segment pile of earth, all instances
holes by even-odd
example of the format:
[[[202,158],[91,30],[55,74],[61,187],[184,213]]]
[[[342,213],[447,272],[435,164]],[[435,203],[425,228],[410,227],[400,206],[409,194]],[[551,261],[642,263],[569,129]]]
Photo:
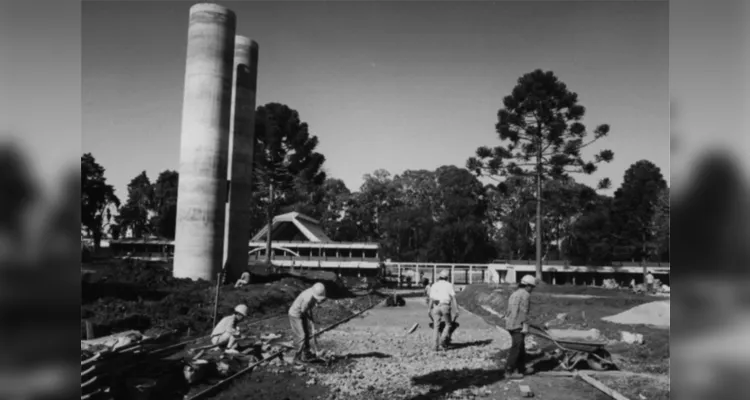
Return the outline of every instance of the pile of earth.
[[[86,337],[85,320],[91,323],[96,337],[131,329],[140,331],[155,330],[175,330],[179,334],[195,334],[208,333],[211,329],[216,285],[209,282],[174,278],[169,264],[126,261],[110,261],[88,266],[95,273],[87,274],[82,283],[81,338]],[[269,282],[252,284],[241,288],[233,288],[233,281],[220,286],[219,315],[228,315],[237,304],[244,303],[250,308],[250,318],[283,313],[299,293],[316,282],[322,282],[326,285],[329,296],[334,299],[352,297],[351,292],[337,280],[335,274],[317,271],[313,273],[281,274],[267,277]]]
[[[555,322],[555,328],[585,331],[596,328],[601,334],[601,338],[613,341],[609,351],[627,359],[628,367],[636,371],[661,373],[669,369],[669,331],[663,328],[644,325],[625,326],[604,319],[650,302],[650,298],[622,291],[609,291],[605,289],[575,286],[565,286],[545,285],[537,288],[531,295],[531,322],[540,326],[547,322]],[[481,317],[488,323],[504,328],[505,322],[503,318],[507,308],[507,300],[516,287],[512,285],[473,284],[465,287],[463,291],[457,293],[457,300],[460,306]],[[629,332],[642,334],[646,342],[642,345],[631,345],[614,342],[620,340],[623,328]],[[561,294],[576,295],[580,296],[560,296]],[[622,362],[618,361],[618,365],[622,366]]]
[[[670,327],[670,301],[658,301],[644,304],[637,306],[616,315],[602,318],[603,320],[620,324],[638,325],[639,324],[656,326],[661,327]]]

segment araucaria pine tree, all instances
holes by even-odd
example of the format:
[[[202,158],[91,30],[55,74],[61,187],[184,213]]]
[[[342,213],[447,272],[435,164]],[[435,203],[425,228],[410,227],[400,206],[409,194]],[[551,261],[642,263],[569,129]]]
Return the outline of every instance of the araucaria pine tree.
[[[550,71],[535,70],[520,77],[511,94],[503,99],[504,108],[499,110],[496,131],[502,144],[493,148],[483,146],[477,149],[476,156],[467,160],[467,168],[479,175],[491,176],[495,179],[522,176],[534,177],[536,182],[536,221],[535,225],[536,247],[536,278],[542,280],[542,188],[544,180],[553,179],[567,180],[571,173],[592,174],[597,170],[597,163],[612,161],[614,154],[611,150],[602,150],[589,161],[582,159],[581,150],[607,135],[610,131],[607,124],[599,125],[593,132],[593,137],[589,137],[589,132],[581,121],[586,109],[578,103],[578,95],[573,92]],[[599,189],[609,188],[610,183],[608,177],[599,181]]]

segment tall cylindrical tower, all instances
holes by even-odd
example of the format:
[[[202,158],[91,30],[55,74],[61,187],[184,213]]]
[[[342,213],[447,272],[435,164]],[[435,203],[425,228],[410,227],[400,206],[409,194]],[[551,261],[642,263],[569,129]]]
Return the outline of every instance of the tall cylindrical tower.
[[[246,37],[236,35],[234,53],[234,88],[229,156],[229,176],[230,184],[225,231],[224,260],[228,276],[233,279],[240,275],[248,263],[248,245],[250,237],[252,180],[253,175],[254,131],[257,79],[258,44]]]
[[[190,8],[184,96],[183,102],[180,162],[174,266],[173,275],[178,278],[204,279],[212,280],[221,267],[223,252],[225,209],[227,198],[227,163],[232,93],[234,46],[236,27],[236,16],[231,10],[216,4],[201,3]]]

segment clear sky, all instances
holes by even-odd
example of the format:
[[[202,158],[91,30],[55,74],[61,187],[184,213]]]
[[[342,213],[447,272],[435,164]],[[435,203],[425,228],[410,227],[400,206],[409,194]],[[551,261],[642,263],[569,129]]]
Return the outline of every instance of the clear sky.
[[[606,147],[615,151],[615,159],[592,176],[578,179],[592,186],[601,177],[609,177],[616,189],[629,165],[643,158],[654,162],[669,180],[669,27],[667,2],[554,1],[500,2],[219,2],[235,11],[238,17],[237,34],[251,37],[260,44],[257,103],[282,102],[297,110],[320,140],[318,151],[326,156],[325,168],[330,176],[342,179],[351,190],[358,190],[364,174],[383,168],[395,174],[408,169],[433,169],[450,163],[462,167],[478,146],[500,144],[494,129],[502,98],[510,93],[518,77],[537,68],[551,70],[575,92],[588,111],[583,121],[591,130],[600,123],[611,124],[610,136],[591,148],[588,155]],[[190,1],[83,2],[82,71],[83,152],[91,152],[106,169],[106,176],[124,202],[127,182],[143,170],[154,180],[162,169],[178,169],[181,110]]]

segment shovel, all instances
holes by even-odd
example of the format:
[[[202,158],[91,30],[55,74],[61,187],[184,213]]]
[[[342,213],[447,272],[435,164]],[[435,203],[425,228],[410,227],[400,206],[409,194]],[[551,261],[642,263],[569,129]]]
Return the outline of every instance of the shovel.
[[[320,353],[319,346],[317,338],[315,324],[311,321],[310,320],[310,324],[312,328],[312,335],[314,348],[316,356],[316,357],[320,357]]]

